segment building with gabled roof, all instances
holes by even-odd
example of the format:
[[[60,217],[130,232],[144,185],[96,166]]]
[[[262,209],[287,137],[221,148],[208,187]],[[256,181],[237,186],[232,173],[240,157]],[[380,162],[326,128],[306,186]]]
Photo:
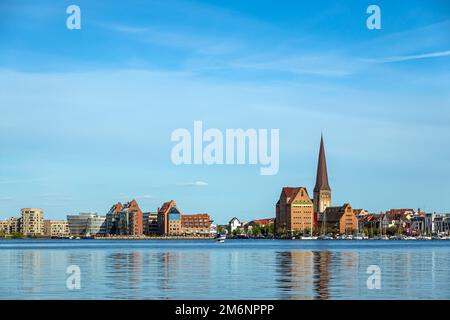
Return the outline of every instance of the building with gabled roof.
[[[119,230],[118,235],[144,235],[143,224],[143,214],[136,200],[133,200],[124,204],[122,208],[119,212],[119,220],[118,224]]]
[[[241,222],[237,217],[233,217],[229,222],[228,224],[228,228],[230,232],[232,232],[237,229],[242,227],[242,223]]]
[[[168,234],[169,232],[169,212],[170,212],[172,208],[177,208],[177,206],[174,200],[169,200],[171,201],[164,202],[162,206],[158,209],[158,219],[157,217],[159,233],[162,235]]]
[[[141,235],[144,233],[143,226],[143,215],[141,210],[136,200],[133,200],[123,204],[119,202],[113,205],[109,211],[106,216],[106,235]]]
[[[275,229],[281,229],[285,232],[289,232],[311,230],[314,226],[314,211],[313,202],[309,196],[306,187],[283,187],[278,201],[276,204],[276,210]]]
[[[319,222],[323,227],[330,228],[334,228],[338,230],[342,234],[352,233],[358,230],[358,219],[353,209],[349,203],[347,203],[342,206],[327,207],[324,212],[319,218]]]
[[[105,226],[105,231],[106,235],[114,235],[118,234],[119,230],[118,229],[119,218],[119,214],[123,207],[122,203],[118,201],[118,203],[113,205],[110,209],[106,215]]]

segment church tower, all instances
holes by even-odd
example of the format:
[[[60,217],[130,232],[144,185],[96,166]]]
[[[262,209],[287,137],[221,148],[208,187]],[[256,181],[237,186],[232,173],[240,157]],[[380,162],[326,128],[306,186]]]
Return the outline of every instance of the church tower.
[[[323,140],[323,136],[321,136],[320,148],[319,152],[316,182],[313,192],[313,198],[315,218],[316,222],[320,215],[324,212],[326,208],[331,206],[331,189],[329,185],[327,171],[325,152]]]

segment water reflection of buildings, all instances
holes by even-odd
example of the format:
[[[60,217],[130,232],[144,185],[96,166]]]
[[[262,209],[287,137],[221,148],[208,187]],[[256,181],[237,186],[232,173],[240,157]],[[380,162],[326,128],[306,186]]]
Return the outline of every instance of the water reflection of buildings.
[[[215,284],[210,282],[211,256],[208,252],[157,252],[156,256],[157,284],[158,291],[162,298],[174,298],[185,299],[194,296],[207,298],[209,290],[215,291]]]
[[[154,298],[158,299],[177,298],[187,298],[199,288],[204,291],[213,286],[209,284],[202,283],[209,280],[207,270],[210,264],[208,254],[200,252],[188,253],[173,251],[161,251],[153,250],[151,251],[137,251],[126,253],[115,252],[108,255],[106,267],[108,271],[108,287],[113,290],[112,295],[118,295],[129,298]]]
[[[313,297],[312,285],[313,281],[313,253],[310,251],[287,251],[283,252],[277,252],[276,260],[278,263],[277,272],[279,273],[280,277],[276,279],[277,283],[277,287],[280,291],[282,299],[312,299]]]
[[[330,267],[332,263],[333,255],[330,251],[291,251],[289,252],[278,252],[277,255],[278,266],[277,270],[280,276],[277,280],[277,287],[280,291],[282,299],[314,299],[325,300],[330,298],[330,290],[331,272]]]
[[[138,251],[126,253],[115,252],[107,256],[106,261],[106,269],[108,270],[108,274],[107,278],[111,278],[107,285],[114,290],[121,291],[123,295],[127,295],[131,298],[140,296],[141,279],[143,272],[142,265],[143,267],[143,258],[142,253]]]
[[[330,298],[330,277],[331,279],[330,267],[332,259],[332,253],[329,251],[313,251],[314,271],[314,299],[322,300],[326,300]]]
[[[42,275],[45,273],[44,268],[45,264],[41,251],[23,251],[18,254],[17,258],[18,262],[17,264],[22,267],[19,270],[21,271],[19,275],[21,283],[22,290],[25,292],[29,292],[31,293],[39,291]]]
[[[174,289],[173,286],[173,281],[177,276],[178,272],[181,267],[181,257],[182,253],[176,252],[161,252],[156,255],[157,264],[156,265],[158,271],[159,269],[157,280],[158,278],[158,287],[160,291],[164,293],[169,292]]]

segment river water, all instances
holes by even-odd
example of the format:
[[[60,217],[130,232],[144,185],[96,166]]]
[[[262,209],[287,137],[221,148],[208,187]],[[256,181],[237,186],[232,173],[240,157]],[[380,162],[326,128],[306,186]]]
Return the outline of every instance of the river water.
[[[368,241],[336,240],[332,241],[284,240],[228,240],[224,243],[217,243],[212,240],[0,240],[0,299],[450,299],[450,241],[388,241],[372,240]]]

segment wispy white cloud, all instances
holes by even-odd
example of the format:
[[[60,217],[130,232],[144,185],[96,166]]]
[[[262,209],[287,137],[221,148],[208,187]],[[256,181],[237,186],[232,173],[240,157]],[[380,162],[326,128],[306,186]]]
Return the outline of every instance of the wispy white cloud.
[[[290,57],[268,58],[259,60],[259,61],[254,58],[247,62],[241,61],[237,62],[233,62],[229,65],[236,69],[243,69],[280,72],[294,74],[300,74],[317,76],[336,77],[348,76],[354,73],[359,69],[361,63],[356,60],[336,55],[330,55],[326,56],[318,54],[300,54],[294,57]]]
[[[208,183],[203,181],[194,181],[196,182],[181,183],[178,185],[187,186],[200,187],[204,187],[208,186]]]
[[[146,194],[144,195],[137,196],[134,198],[139,199],[151,199],[155,198],[151,195]]]
[[[181,30],[171,29],[153,26],[136,26],[114,23],[99,23],[100,26],[106,29],[131,36],[134,36],[136,40],[145,43],[157,45],[165,47],[172,48],[191,50],[199,54],[208,55],[218,55],[231,53],[238,49],[241,45],[238,41],[221,37],[216,37],[208,35],[196,33],[187,33]]]
[[[386,63],[399,62],[411,60],[428,59],[433,58],[450,56],[450,50],[446,51],[443,51],[427,53],[414,55],[394,56],[385,58],[375,59],[367,60],[371,62]]]
[[[180,70],[194,74],[213,71],[230,71],[239,73],[246,72],[269,72],[290,75],[299,75],[327,77],[345,77],[361,71],[364,67],[364,61],[356,59],[351,55],[345,55],[341,53],[329,52],[325,54],[321,51],[291,49],[271,48],[261,53],[260,47],[257,42],[251,44],[248,39],[235,34],[231,35],[227,34],[213,35],[201,32],[190,32],[165,26],[137,26],[125,24],[106,22],[98,22],[99,26],[119,34],[123,34],[141,43],[169,48],[185,50],[190,53],[186,59],[180,60]],[[142,66],[149,67],[144,58],[138,61],[132,61],[136,67]]]
[[[123,199],[133,199],[137,200],[142,199],[154,199],[154,196],[149,194],[137,195],[130,195],[122,193],[121,195],[120,193],[120,198]]]
[[[2,196],[1,198],[0,196],[0,201],[6,201],[14,199],[13,198],[9,196]]]

